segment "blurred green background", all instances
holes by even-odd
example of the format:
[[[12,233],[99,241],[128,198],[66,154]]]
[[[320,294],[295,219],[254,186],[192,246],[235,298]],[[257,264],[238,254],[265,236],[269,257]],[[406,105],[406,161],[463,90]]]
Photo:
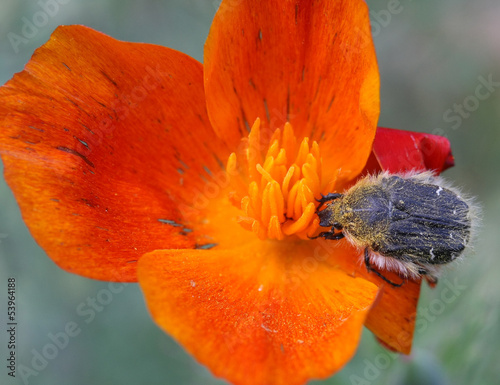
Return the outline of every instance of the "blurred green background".
[[[478,199],[484,207],[484,223],[473,254],[457,267],[449,271],[435,290],[424,287],[412,356],[406,357],[392,354],[380,347],[366,330],[356,357],[336,376],[313,384],[497,384],[500,378],[500,257],[500,214],[500,180],[497,168],[500,163],[500,92],[495,85],[487,97],[475,104],[474,93],[482,78],[500,82],[500,3],[495,0],[388,1],[368,0],[382,80],[380,126],[442,134],[450,138],[457,166],[444,174]],[[9,276],[17,279],[18,333],[17,363],[30,366],[34,348],[38,352],[71,321],[77,322],[81,330],[53,360],[48,361],[45,368],[28,378],[30,384],[46,385],[61,384],[224,384],[200,366],[150,320],[139,289],[136,284],[127,284],[87,325],[75,310],[83,302],[109,288],[108,283],[94,281],[70,274],[56,267],[32,239],[22,220],[16,203],[4,180],[0,179],[0,293],[1,323],[5,326],[6,282]],[[219,1],[205,0],[137,1],[111,0],[103,1],[59,0],[59,8],[29,40],[15,47],[7,39],[10,31],[20,35],[25,19],[31,20],[47,1],[2,0],[0,4],[0,84],[4,83],[16,72],[21,71],[35,49],[45,43],[56,26],[63,24],[85,24],[121,40],[152,43],[173,47],[202,61],[202,48]],[[0,332],[0,384],[22,383],[21,378],[12,379],[6,375],[6,332]],[[451,300],[444,300],[444,288],[454,286],[455,294]],[[459,113],[452,110],[465,103],[465,109],[459,123]]]

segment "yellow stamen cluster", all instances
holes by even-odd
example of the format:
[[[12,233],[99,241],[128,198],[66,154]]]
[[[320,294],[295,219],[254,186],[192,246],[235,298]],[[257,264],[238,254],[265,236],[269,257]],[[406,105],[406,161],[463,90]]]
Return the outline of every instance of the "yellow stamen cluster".
[[[315,198],[321,198],[321,191],[333,188],[335,181],[330,181],[329,186],[322,186],[321,175],[321,157],[318,142],[309,143],[309,138],[305,136],[299,144],[290,124],[286,123],[283,128],[274,131],[270,140],[265,141],[264,146],[261,136],[260,120],[258,118],[253,125],[248,138],[244,139],[244,149],[240,155],[243,160],[237,160],[237,155],[232,152],[227,163],[227,172],[237,183],[232,184],[235,189],[230,195],[231,202],[245,213],[237,220],[244,228],[254,232],[261,239],[276,239],[281,240],[292,235],[305,239],[313,235],[319,225],[319,220],[315,212],[318,203]]]

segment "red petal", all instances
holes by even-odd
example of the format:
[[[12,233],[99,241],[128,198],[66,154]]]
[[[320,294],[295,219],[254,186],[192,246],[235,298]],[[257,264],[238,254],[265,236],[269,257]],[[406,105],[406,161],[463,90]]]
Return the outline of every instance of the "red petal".
[[[353,355],[357,346],[365,316],[377,292],[376,286],[360,278],[354,278],[333,266],[314,258],[311,245],[257,242],[254,246],[233,250],[158,250],[144,256],[139,263],[139,280],[153,318],[164,330],[175,338],[202,363],[208,366],[214,373],[238,385],[300,385],[310,378],[325,378],[341,368]]]
[[[215,17],[206,43],[204,60],[207,103],[210,118],[217,132],[232,146],[236,146],[242,136],[246,136],[256,117],[261,118],[264,135],[269,140],[270,132],[290,121],[298,138],[309,136],[312,140],[321,141],[328,152],[323,155],[326,170],[333,174],[342,168],[342,179],[353,179],[363,168],[369,155],[379,113],[379,75],[370,30],[368,8],[363,0],[324,1],[297,0],[235,1],[223,1]]]
[[[416,170],[435,170],[437,175],[448,168],[453,166],[454,162],[449,141],[445,137],[429,134],[378,127],[373,145],[373,153],[379,164],[383,170],[395,173]]]
[[[26,68],[0,89],[0,150],[5,166],[5,177],[14,192],[22,211],[23,217],[36,240],[55,262],[69,271],[97,279],[135,281],[136,262],[141,255],[153,249],[195,247],[196,234],[188,232],[179,205],[188,206],[210,177],[219,170],[227,155],[210,126],[206,111],[201,64],[182,53],[158,46],[120,42],[88,28],[73,26],[57,28],[47,44],[36,51]]]

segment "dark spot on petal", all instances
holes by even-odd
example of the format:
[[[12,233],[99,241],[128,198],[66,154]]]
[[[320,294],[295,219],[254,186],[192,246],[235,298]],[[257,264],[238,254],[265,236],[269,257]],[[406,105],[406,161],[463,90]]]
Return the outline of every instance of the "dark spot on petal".
[[[182,167],[185,169],[189,169],[189,166],[180,159],[179,158],[179,162],[180,162]]]
[[[117,88],[119,88],[116,82],[105,72],[101,70],[101,74],[108,80]]]
[[[165,219],[158,219],[159,222],[170,225],[174,227],[183,227],[183,225],[175,222],[176,221]]]
[[[268,106],[267,101],[264,97],[263,101],[265,109],[266,117],[268,121],[269,123],[270,121],[270,115]]]
[[[82,123],[80,123],[84,128],[92,134],[95,135],[95,134],[92,130]]]
[[[208,174],[211,176],[212,174],[211,170],[206,166],[203,166],[203,168],[207,173]]]
[[[88,206],[92,208],[98,207],[98,205],[88,199],[84,198],[82,198],[79,200]]]
[[[203,245],[196,244],[194,248],[197,249],[210,249],[218,245],[219,244],[213,243],[210,243],[206,244],[201,244]]]
[[[88,149],[89,149],[89,148],[88,144],[84,141],[75,136],[72,137],[77,140],[82,144]]]
[[[87,157],[74,150],[61,146],[57,146],[56,149],[79,157],[85,161],[88,165],[94,168],[95,167],[93,163],[89,160],[88,161]]]
[[[333,104],[333,103],[335,99],[335,95],[334,95],[331,100],[327,108],[327,112],[328,112]]]

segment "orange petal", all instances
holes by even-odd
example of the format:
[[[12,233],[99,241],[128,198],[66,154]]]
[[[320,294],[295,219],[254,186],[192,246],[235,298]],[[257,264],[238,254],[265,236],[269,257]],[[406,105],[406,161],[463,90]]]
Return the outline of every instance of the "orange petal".
[[[26,68],[0,89],[0,150],[5,166],[5,177],[20,205],[23,217],[36,240],[55,262],[68,271],[98,279],[132,281],[136,279],[136,261],[146,252],[161,248],[189,248],[195,246],[195,236],[178,207],[192,207],[195,197],[202,197],[205,185],[218,176],[228,154],[221,146],[209,123],[206,111],[201,64],[182,53],[158,46],[120,42],[88,28],[72,26],[58,28],[47,44],[36,51]]]
[[[217,376],[223,377],[236,385],[289,385],[302,384],[310,378],[325,378],[341,368],[353,355],[357,346],[365,316],[377,293],[376,286],[363,279],[350,276],[313,254],[310,241],[306,246],[271,242],[258,242],[254,245],[234,250],[159,250],[146,254],[139,262],[138,276],[149,308],[156,322]]]
[[[416,282],[409,280],[401,287],[394,287],[386,283],[374,274],[366,272],[366,269],[362,268],[357,274],[362,277],[371,281],[381,288],[379,295],[368,315],[365,324],[386,347],[392,350],[406,354],[410,354],[411,350],[416,319],[417,311],[417,306],[420,292],[421,281]],[[384,271],[384,276],[394,282],[400,283],[402,278],[392,272]]]
[[[308,136],[329,150],[324,156],[324,163],[330,171],[330,178],[341,168],[343,180],[353,179],[363,169],[370,152],[379,112],[379,79],[375,53],[371,37],[367,4],[362,0],[320,1],[299,0],[239,1],[226,0],[222,2],[213,22],[205,47],[204,67],[205,85],[209,115],[215,130],[232,146],[236,146],[240,138],[247,135],[251,125],[258,116],[262,121],[262,137],[269,140],[275,128],[281,128],[287,121],[291,122],[298,137]]]
[[[421,282],[408,281],[402,288],[398,288],[387,285],[383,286],[380,298],[370,312],[365,324],[377,337],[384,345],[392,350],[406,354],[410,354],[411,350],[417,313],[417,307],[420,291]],[[383,275],[388,275],[385,271]]]
[[[409,354],[411,349],[415,323],[417,305],[419,297],[421,282],[407,281],[402,287],[393,287],[373,273],[367,271],[363,259],[363,252],[358,250],[346,242],[337,242],[321,239],[317,239],[314,244],[315,253],[319,255],[324,253],[335,257],[335,265],[351,276],[355,276],[371,282],[380,288],[379,294],[368,315],[365,324],[384,344],[396,351]],[[384,276],[393,282],[398,283],[403,279],[393,272],[383,271]]]

